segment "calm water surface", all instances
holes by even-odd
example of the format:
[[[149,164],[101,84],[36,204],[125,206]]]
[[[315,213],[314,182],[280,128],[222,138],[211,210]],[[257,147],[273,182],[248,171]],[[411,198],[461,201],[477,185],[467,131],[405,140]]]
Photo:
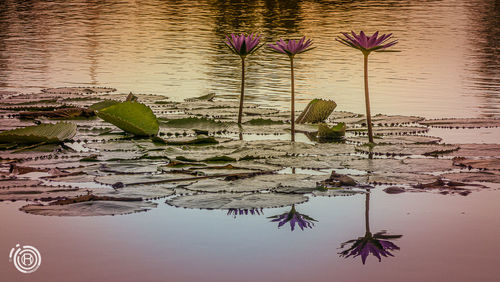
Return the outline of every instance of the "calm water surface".
[[[115,87],[124,92],[155,93],[169,96],[176,100],[210,93],[236,100],[240,81],[240,62],[223,44],[224,35],[233,32],[261,32],[268,43],[282,37],[293,38],[305,35],[313,39],[318,48],[297,58],[297,93],[301,108],[314,97],[333,98],[342,110],[363,112],[362,59],[360,52],[346,48],[333,40],[342,31],[357,30],[393,32],[400,42],[396,48],[402,53],[374,53],[370,59],[373,112],[421,115],[428,117],[459,116],[500,116],[500,3],[492,0],[394,1],[224,1],[211,0],[191,1],[18,1],[6,0],[0,4],[0,87],[9,90],[37,90],[42,87],[72,85],[98,85]],[[271,105],[288,107],[289,91],[289,72],[287,59],[264,48],[248,60],[247,94],[248,100]]]
[[[396,48],[403,52],[374,54],[370,57],[373,112],[419,115],[430,117],[461,116],[483,116],[500,117],[500,4],[496,1],[478,0],[406,1],[152,1],[12,1],[0,1],[0,90],[37,91],[43,87],[88,85],[113,86],[123,92],[158,93],[179,100],[213,92],[226,99],[236,99],[239,88],[239,60],[224,47],[222,40],[227,32],[260,31],[269,43],[279,38],[306,35],[314,39],[317,49],[298,57],[296,77],[298,96],[301,106],[314,97],[334,98],[341,110],[363,112],[362,55],[333,41],[340,31],[359,30],[394,32],[400,43]],[[366,195],[330,198],[312,198],[309,202],[296,206],[297,211],[318,220],[312,229],[290,231],[289,225],[279,228],[266,217],[287,212],[291,207],[264,210],[264,215],[228,217],[225,211],[177,209],[158,201],[159,207],[148,212],[116,217],[69,218],[33,216],[19,212],[20,202],[0,204],[2,223],[0,242],[0,281],[346,281],[498,281],[500,218],[498,206],[500,190],[475,192],[466,197],[422,193],[386,194],[378,187],[371,192],[369,217],[365,219]],[[248,60],[247,82],[248,100],[264,104],[288,108],[288,61],[264,48]],[[364,236],[367,219],[373,233],[384,230],[389,234],[402,236],[392,242],[401,249],[392,251],[393,257],[378,259],[371,255],[363,265],[360,257],[341,258],[339,254],[341,243]],[[8,261],[8,252],[18,242],[35,246],[42,252],[43,262],[39,270],[31,275],[21,275]],[[441,129],[433,129],[432,133],[444,137],[447,142],[475,142],[498,143],[498,129],[463,130],[457,135]]]
[[[2,281],[137,281],[497,281],[500,275],[498,235],[500,231],[500,215],[498,211],[499,190],[473,193],[466,197],[419,193],[409,193],[388,196],[379,189],[374,189],[370,196],[369,225],[373,233],[383,230],[392,235],[403,235],[392,242],[401,249],[392,251],[393,257],[382,257],[381,263],[375,256],[369,256],[364,266],[360,257],[339,258],[340,244],[365,235],[365,195],[330,198],[312,198],[309,202],[296,206],[296,210],[317,220],[312,229],[290,231],[290,226],[286,225],[279,229],[268,217],[289,211],[290,207],[264,210],[264,215],[227,216],[225,211],[216,210],[210,211],[173,208],[160,201],[159,207],[149,212],[116,217],[70,218],[35,216],[20,213],[17,209],[24,203],[0,204],[0,212],[3,216],[0,253],[5,254],[0,266]],[[28,276],[20,274],[8,261],[7,254],[17,241],[33,244],[42,252],[43,261],[38,271]]]

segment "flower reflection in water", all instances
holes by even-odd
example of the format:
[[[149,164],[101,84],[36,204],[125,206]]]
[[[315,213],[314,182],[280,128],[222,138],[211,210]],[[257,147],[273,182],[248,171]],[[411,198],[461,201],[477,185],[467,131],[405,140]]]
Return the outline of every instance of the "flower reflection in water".
[[[227,215],[232,215],[235,219],[237,215],[263,215],[263,209],[243,209],[232,208],[228,209]]]
[[[374,234],[370,233],[369,218],[369,209],[370,193],[367,193],[365,203],[365,225],[366,229],[365,236],[342,243],[340,248],[342,249],[349,245],[349,248],[339,253],[340,257],[344,257],[344,258],[361,256],[362,262],[364,265],[367,258],[370,253],[379,259],[379,263],[382,257],[395,256],[390,252],[392,251],[401,249],[390,240],[401,238],[403,235],[388,235],[385,230]]]
[[[347,245],[352,243],[350,248],[339,253],[341,257],[347,258],[351,256],[356,257],[360,255],[362,260],[363,264],[365,264],[367,258],[370,253],[375,256],[381,261],[381,256],[387,257],[388,256],[394,256],[390,251],[401,249],[389,240],[400,238],[403,236],[401,235],[386,235],[384,230],[373,235],[369,232],[366,233],[364,237],[360,237],[360,238],[342,243],[341,248],[343,248]]]
[[[302,230],[304,230],[304,228],[311,228],[314,226],[314,222],[318,221],[304,214],[301,214],[297,212],[294,205],[292,205],[292,207],[290,211],[282,214],[268,217],[268,218],[272,218],[271,222],[279,222],[278,224],[278,228],[279,228],[284,225],[288,222],[290,224],[291,230],[291,231],[295,231],[295,227],[296,223],[301,229]]]

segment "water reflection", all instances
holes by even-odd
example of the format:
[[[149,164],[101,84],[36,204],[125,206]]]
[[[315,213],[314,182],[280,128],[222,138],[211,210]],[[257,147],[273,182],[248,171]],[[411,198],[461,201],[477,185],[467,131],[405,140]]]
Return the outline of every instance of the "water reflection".
[[[494,117],[499,110],[500,98],[497,91],[500,87],[500,54],[499,56],[500,45],[499,41],[500,37],[500,1],[470,1],[466,4],[470,12],[468,15],[471,23],[468,27],[470,34],[477,34],[474,45],[470,47],[467,56],[469,60],[478,62],[478,64],[472,64],[466,66],[472,71],[476,74],[468,78],[468,89],[475,92],[482,98],[481,105],[482,111],[484,116]]]
[[[35,0],[25,1],[5,0],[0,7],[0,86],[6,90],[34,90],[41,87],[91,84],[114,87],[127,92],[164,94],[178,100],[214,92],[219,96],[237,100],[239,87],[239,66],[236,58],[227,53],[221,39],[230,32],[261,32],[269,43],[280,37],[295,37],[305,35],[314,39],[318,48],[312,51],[308,57],[297,61],[297,100],[299,109],[313,98],[327,98],[336,100],[340,110],[363,112],[361,61],[346,50],[332,46],[334,37],[344,30],[359,30],[393,32],[401,39],[400,48],[403,52],[388,58],[377,56],[373,58],[376,67],[370,77],[373,82],[372,104],[374,113],[418,114],[430,117],[488,115],[497,117],[500,113],[500,94],[498,39],[500,35],[500,10],[498,1],[479,0],[403,1],[309,1],[289,0],[225,1],[147,0],[139,2],[130,0],[48,1]],[[248,64],[247,93],[248,100],[288,108],[289,88],[287,65],[282,58],[273,57],[267,49],[257,54]]]
[[[289,223],[292,232],[295,230],[296,223],[302,231],[305,228],[313,228],[315,222],[319,222],[307,215],[297,212],[294,205],[292,205],[291,210],[288,212],[281,214],[268,217],[268,218],[272,219],[271,222],[278,222],[278,229],[287,223]]]
[[[229,209],[228,210],[227,215],[233,216],[235,218],[239,215],[263,215],[264,213],[262,208],[258,209],[259,208],[251,209],[243,209],[231,208]]]
[[[371,254],[376,257],[381,261],[381,257],[394,256],[391,252],[392,251],[401,249],[397,245],[390,241],[392,240],[402,238],[402,235],[390,235],[386,234],[386,231],[381,231],[374,234],[371,233],[369,222],[369,210],[370,194],[368,190],[365,197],[365,235],[345,242],[341,244],[340,248],[343,249],[347,246],[349,247],[338,254],[342,257],[347,258],[352,256],[353,257],[361,256],[362,263],[365,264],[367,257]]]

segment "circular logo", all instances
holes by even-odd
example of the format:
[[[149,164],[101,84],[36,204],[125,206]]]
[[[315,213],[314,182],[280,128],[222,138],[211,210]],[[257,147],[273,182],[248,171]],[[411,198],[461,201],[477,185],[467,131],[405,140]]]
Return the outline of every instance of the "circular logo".
[[[31,273],[36,271],[41,264],[41,256],[39,251],[34,247],[26,245],[21,247],[19,244],[16,244],[16,247],[11,249],[9,256],[9,258],[14,264],[17,270],[23,273]]]

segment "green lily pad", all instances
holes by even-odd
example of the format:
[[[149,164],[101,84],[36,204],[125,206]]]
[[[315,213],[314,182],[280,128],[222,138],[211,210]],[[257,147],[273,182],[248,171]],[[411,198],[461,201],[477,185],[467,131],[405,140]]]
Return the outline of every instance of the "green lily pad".
[[[58,143],[72,138],[76,133],[76,125],[72,123],[64,122],[53,124],[43,124],[35,126],[30,126],[7,131],[0,132],[0,143],[32,144],[45,143]]]
[[[320,124],[318,127],[318,138],[325,141],[328,140],[338,140],[343,138],[345,134],[346,127],[345,123],[342,123],[342,122],[332,127],[327,126],[329,125],[324,124]]]
[[[104,120],[113,124],[126,132],[130,133],[137,136],[149,136],[156,135],[159,130],[159,125],[155,115],[149,107],[143,104],[137,102],[125,101],[127,102],[118,103],[100,110],[98,111],[97,115]]]
[[[89,109],[92,110],[98,111],[111,106],[119,103],[118,101],[112,100],[104,100],[91,105],[90,107],[89,105]]]

